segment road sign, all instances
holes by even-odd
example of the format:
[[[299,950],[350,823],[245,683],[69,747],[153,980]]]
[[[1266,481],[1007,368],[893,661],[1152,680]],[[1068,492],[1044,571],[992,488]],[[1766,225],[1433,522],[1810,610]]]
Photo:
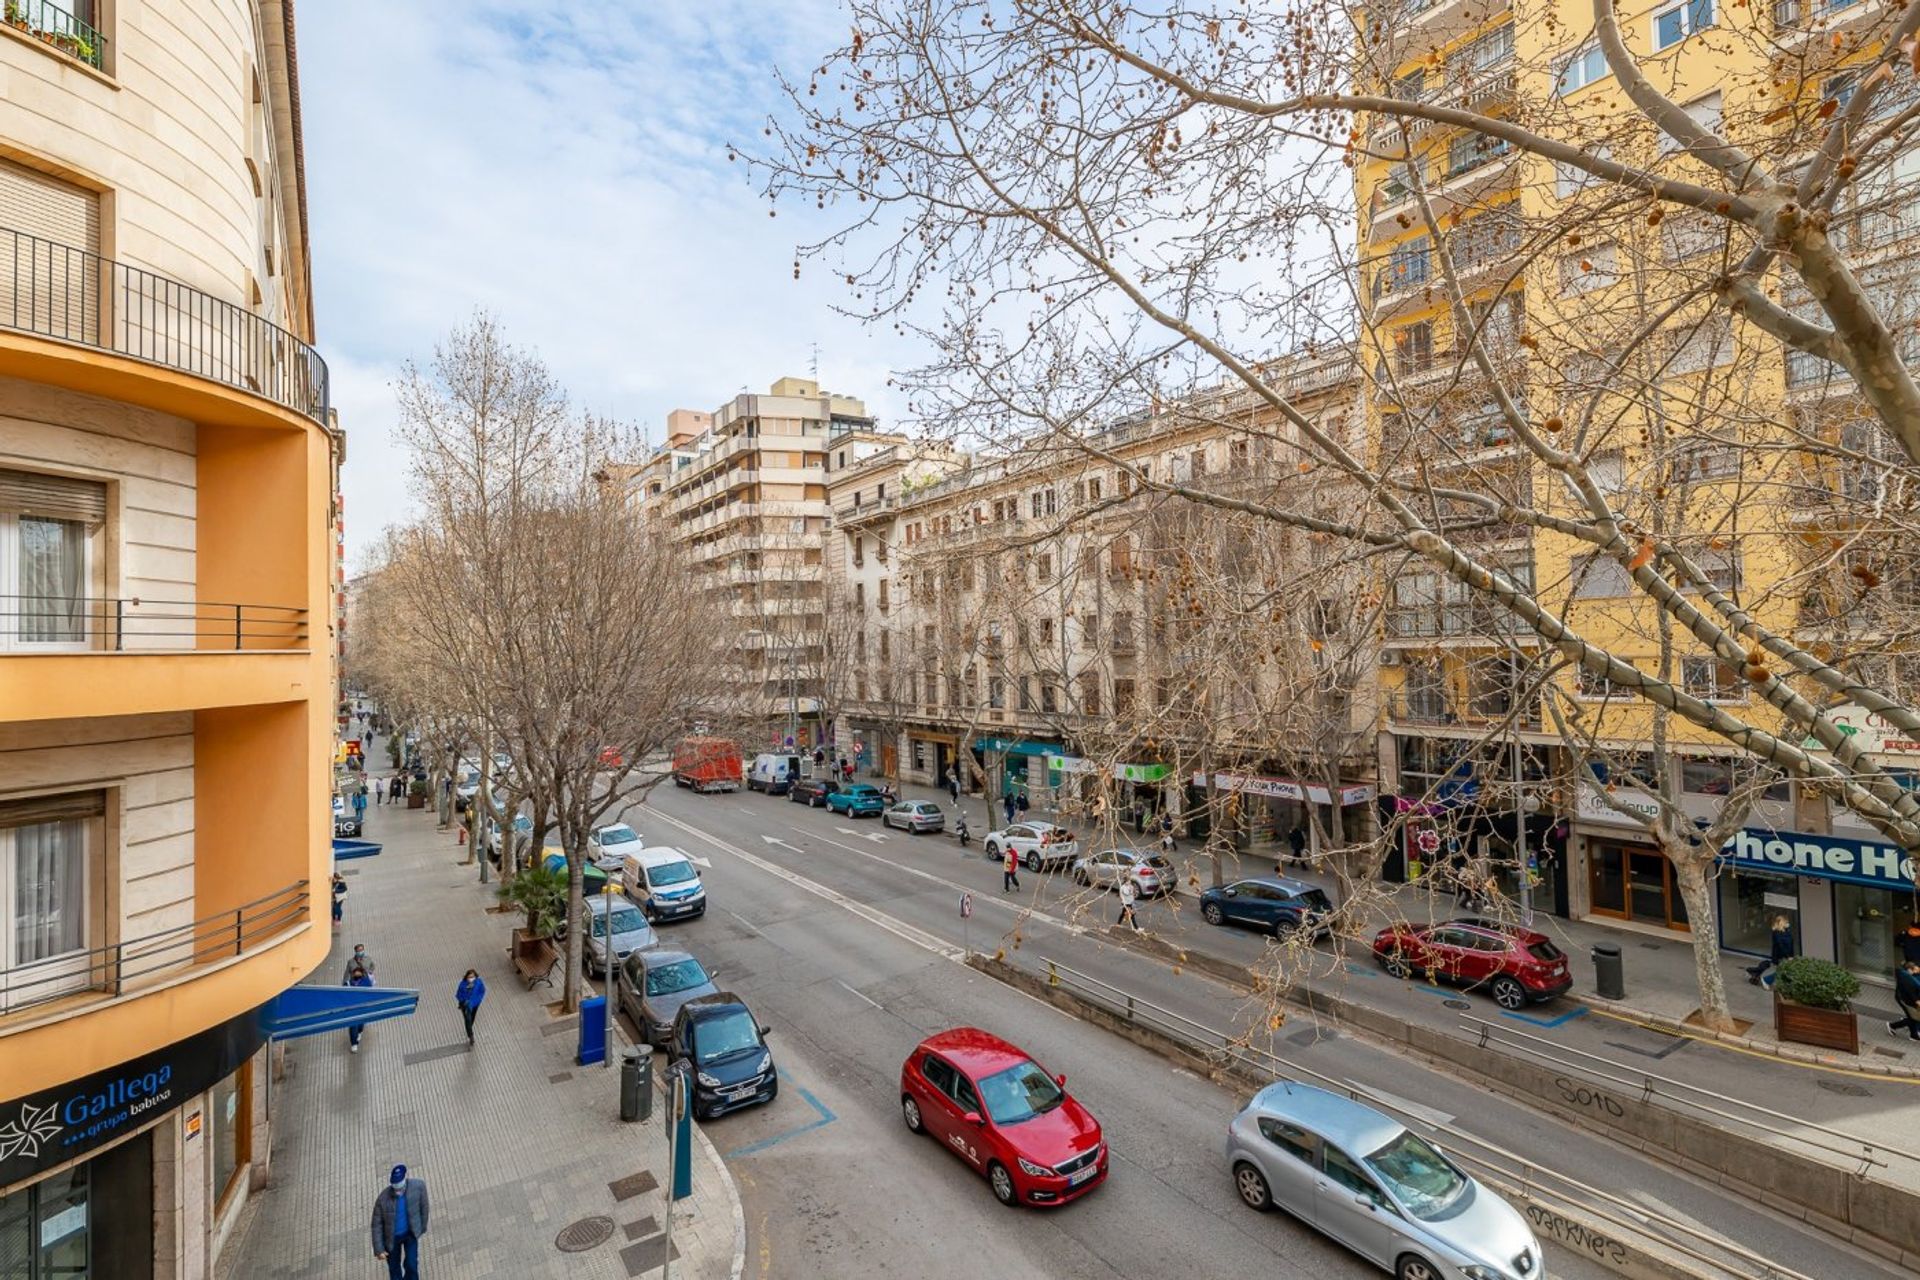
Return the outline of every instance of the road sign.
[[[959,900],[959,914],[962,919],[969,918],[973,911],[973,898],[971,893],[962,893]]]

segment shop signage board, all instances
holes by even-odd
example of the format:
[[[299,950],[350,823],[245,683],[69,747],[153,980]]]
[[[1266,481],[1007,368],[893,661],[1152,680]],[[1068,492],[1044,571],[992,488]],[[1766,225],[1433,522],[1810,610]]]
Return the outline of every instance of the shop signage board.
[[[1828,718],[1861,749],[1875,757],[1893,757],[1909,763],[1920,757],[1920,741],[1915,740],[1904,730],[1888,723],[1882,715],[1855,704],[1846,704],[1826,711]],[[1802,743],[1803,749],[1825,753],[1826,748],[1810,736]]]
[[[1583,821],[1642,830],[1646,829],[1634,815],[1652,819],[1659,817],[1658,802],[1648,796],[1623,787],[1603,795],[1595,785],[1583,782],[1577,787],[1576,814]]]
[[[1214,784],[1219,790],[1300,801],[1307,800],[1317,804],[1332,804],[1332,795],[1325,786],[1303,783],[1287,779],[1217,772],[1213,776]],[[1375,789],[1369,784],[1341,788],[1339,794],[1341,806],[1366,803],[1374,797]],[[1191,780],[1195,787],[1207,786],[1207,775],[1196,770]]]
[[[1903,849],[1881,840],[1746,828],[1734,835],[1723,848],[1720,861],[1739,868],[1810,877],[1911,892],[1915,867]]]
[[[1116,764],[1111,767],[1111,777],[1116,781],[1139,783],[1152,783],[1164,780],[1171,774],[1171,767],[1163,764]],[[1098,772],[1104,767],[1098,762],[1087,758],[1066,756],[1053,756],[1048,758],[1049,768],[1063,774],[1078,774]]]

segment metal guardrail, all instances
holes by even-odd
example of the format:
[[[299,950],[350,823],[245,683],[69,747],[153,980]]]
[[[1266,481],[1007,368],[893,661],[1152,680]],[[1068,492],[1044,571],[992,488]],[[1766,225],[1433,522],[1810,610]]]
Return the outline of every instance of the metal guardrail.
[[[1643,1103],[1664,1101],[1858,1162],[1857,1177],[1867,1178],[1871,1169],[1889,1167],[1883,1153],[1920,1161],[1920,1156],[1720,1093],[1623,1064],[1613,1060],[1467,1016],[1461,1023],[1482,1048],[1497,1046],[1599,1080],[1633,1090]],[[1780,1127],[1781,1121],[1833,1141],[1825,1141]],[[1552,1054],[1535,1046],[1551,1046]],[[1580,1059],[1593,1067],[1567,1059]]]
[[[1397,1117],[1409,1126],[1441,1136],[1454,1158],[1521,1199],[1553,1203],[1640,1238],[1654,1236],[1657,1243],[1734,1280],[1810,1280],[1814,1279],[1689,1223],[1654,1213],[1641,1205],[1592,1186],[1449,1125],[1405,1110],[1400,1104],[1265,1051],[1111,984],[1041,956],[1047,983],[1170,1038],[1186,1042],[1203,1056],[1231,1063],[1254,1074],[1316,1085]]]
[[[156,600],[140,597],[114,598],[0,594],[0,638],[15,642],[14,652],[32,652],[36,643],[54,648],[80,646],[118,651],[265,650],[303,650],[309,642],[308,610],[299,607],[232,603]],[[168,642],[191,641],[187,646]]]
[[[8,1013],[87,991],[117,997],[147,978],[178,971],[213,960],[235,956],[306,921],[309,907],[309,881],[302,879],[273,893],[188,924],[103,946],[0,970],[0,1014]]]
[[[310,345],[252,311],[163,276],[81,249],[8,228],[0,228],[0,328],[109,351],[257,394],[326,426],[328,421],[329,377],[325,361]]]

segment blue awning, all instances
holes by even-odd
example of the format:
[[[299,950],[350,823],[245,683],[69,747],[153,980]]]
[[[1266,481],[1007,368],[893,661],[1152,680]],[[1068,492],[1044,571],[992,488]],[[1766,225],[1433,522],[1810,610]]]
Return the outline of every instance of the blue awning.
[[[415,990],[373,987],[295,985],[267,1004],[264,1020],[269,1036],[275,1040],[298,1038],[413,1014],[420,994]]]
[[[381,853],[383,847],[380,843],[354,839],[335,837],[332,842],[332,850],[335,861],[375,856]]]

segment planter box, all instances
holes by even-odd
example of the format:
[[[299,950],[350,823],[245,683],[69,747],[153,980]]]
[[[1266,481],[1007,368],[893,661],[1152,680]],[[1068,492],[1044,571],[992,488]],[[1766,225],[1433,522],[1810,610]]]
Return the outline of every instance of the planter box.
[[[426,805],[426,797],[423,795],[409,795],[407,798],[407,808],[412,810],[423,809]]]
[[[1779,1040],[1859,1054],[1859,1046],[1857,1018],[1853,1010],[1829,1010],[1796,1003],[1782,998],[1776,990],[1773,1001],[1775,1030]]]

